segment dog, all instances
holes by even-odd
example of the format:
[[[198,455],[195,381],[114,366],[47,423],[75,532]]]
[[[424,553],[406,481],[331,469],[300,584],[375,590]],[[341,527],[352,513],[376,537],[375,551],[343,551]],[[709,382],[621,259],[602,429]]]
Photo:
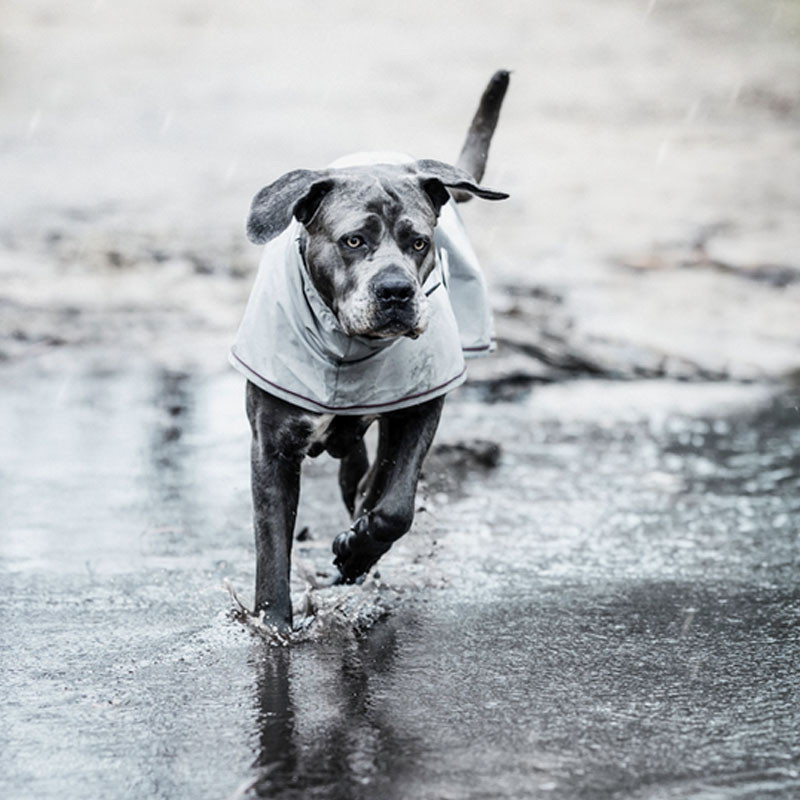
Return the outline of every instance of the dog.
[[[256,548],[255,613],[283,634],[291,630],[290,565],[302,460],[325,451],[340,461],[339,482],[342,497],[353,521],[350,529],[336,535],[332,547],[341,582],[357,582],[411,526],[419,474],[438,425],[445,394],[465,380],[464,354],[491,350],[491,315],[480,271],[451,200],[462,202],[474,196],[495,201],[509,196],[480,186],[489,147],[509,81],[508,71],[494,74],[482,97],[456,166],[437,161],[382,154],[346,159],[321,170],[293,170],[256,193],[247,222],[248,239],[265,246],[259,271],[229,360],[246,378],[246,410],[252,433],[251,478]],[[375,420],[380,428],[377,452],[371,465],[362,437]]]

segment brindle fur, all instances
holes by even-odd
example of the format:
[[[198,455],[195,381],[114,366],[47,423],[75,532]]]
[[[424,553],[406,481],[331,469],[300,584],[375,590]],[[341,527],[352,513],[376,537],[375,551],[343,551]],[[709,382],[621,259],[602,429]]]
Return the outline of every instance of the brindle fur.
[[[506,195],[477,186],[475,176],[483,174],[488,147],[508,80],[508,72],[497,72],[485,93],[467,138],[462,162],[470,171],[435,161],[288,173],[256,194],[248,221],[248,234],[254,242],[266,242],[278,235],[295,218],[302,223],[301,250],[314,285],[347,334],[383,338],[419,335],[427,321],[427,301],[421,287],[434,265],[433,234],[439,211],[452,192],[502,200]],[[337,535],[332,544],[342,581],[352,582],[363,576],[412,524],[416,488],[423,461],[435,434],[445,398],[439,397],[410,408],[372,416],[336,416],[324,418],[279,399],[248,382],[247,413],[252,432],[251,475],[256,545],[255,611],[283,632],[291,630],[290,564],[302,459],[325,451],[340,460],[339,483],[343,500],[353,520],[350,529]],[[363,437],[366,430],[377,418],[379,437],[376,457],[370,465]]]

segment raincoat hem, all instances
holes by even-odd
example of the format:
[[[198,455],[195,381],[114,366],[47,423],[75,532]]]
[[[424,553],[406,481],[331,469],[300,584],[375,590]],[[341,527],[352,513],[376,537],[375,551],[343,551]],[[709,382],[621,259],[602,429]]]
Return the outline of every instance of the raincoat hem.
[[[480,345],[462,347],[462,352],[467,359],[474,358],[479,358],[496,351],[497,345],[496,339],[492,338],[491,343]]]
[[[322,403],[274,383],[257,372],[239,357],[232,348],[229,355],[229,361],[233,367],[264,391],[303,409],[317,413],[332,413],[342,415],[352,415],[376,413],[385,413],[413,406],[447,393],[466,381],[466,366],[463,366],[459,373],[452,378],[430,389],[412,394],[388,403],[369,403],[347,406],[335,406]]]

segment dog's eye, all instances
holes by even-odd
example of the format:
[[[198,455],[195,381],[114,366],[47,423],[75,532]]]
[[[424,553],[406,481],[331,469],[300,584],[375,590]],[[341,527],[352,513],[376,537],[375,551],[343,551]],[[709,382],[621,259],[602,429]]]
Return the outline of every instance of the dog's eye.
[[[416,238],[413,243],[412,246],[415,251],[420,252],[424,251],[428,246],[427,240],[423,238]]]
[[[344,243],[347,247],[352,249],[356,249],[360,247],[364,244],[364,239],[360,236],[355,235],[351,235],[344,239]]]

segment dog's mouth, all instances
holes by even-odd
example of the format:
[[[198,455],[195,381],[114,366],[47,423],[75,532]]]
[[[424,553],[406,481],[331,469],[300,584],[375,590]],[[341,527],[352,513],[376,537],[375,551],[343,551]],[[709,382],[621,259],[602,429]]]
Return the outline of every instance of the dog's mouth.
[[[366,335],[372,339],[391,339],[405,337],[416,339],[426,328],[425,320],[421,319],[419,315],[408,310],[392,309],[381,309],[375,321]]]
[[[424,329],[418,326],[411,326],[392,323],[387,324],[363,334],[364,337],[373,340],[382,340],[406,337],[413,339],[418,338]]]
[[[383,341],[407,337],[415,340],[426,330],[429,319],[429,309],[425,302],[398,306],[397,304],[373,305],[368,314],[352,316],[347,314],[338,313],[340,323],[346,335],[363,337],[368,340]]]

